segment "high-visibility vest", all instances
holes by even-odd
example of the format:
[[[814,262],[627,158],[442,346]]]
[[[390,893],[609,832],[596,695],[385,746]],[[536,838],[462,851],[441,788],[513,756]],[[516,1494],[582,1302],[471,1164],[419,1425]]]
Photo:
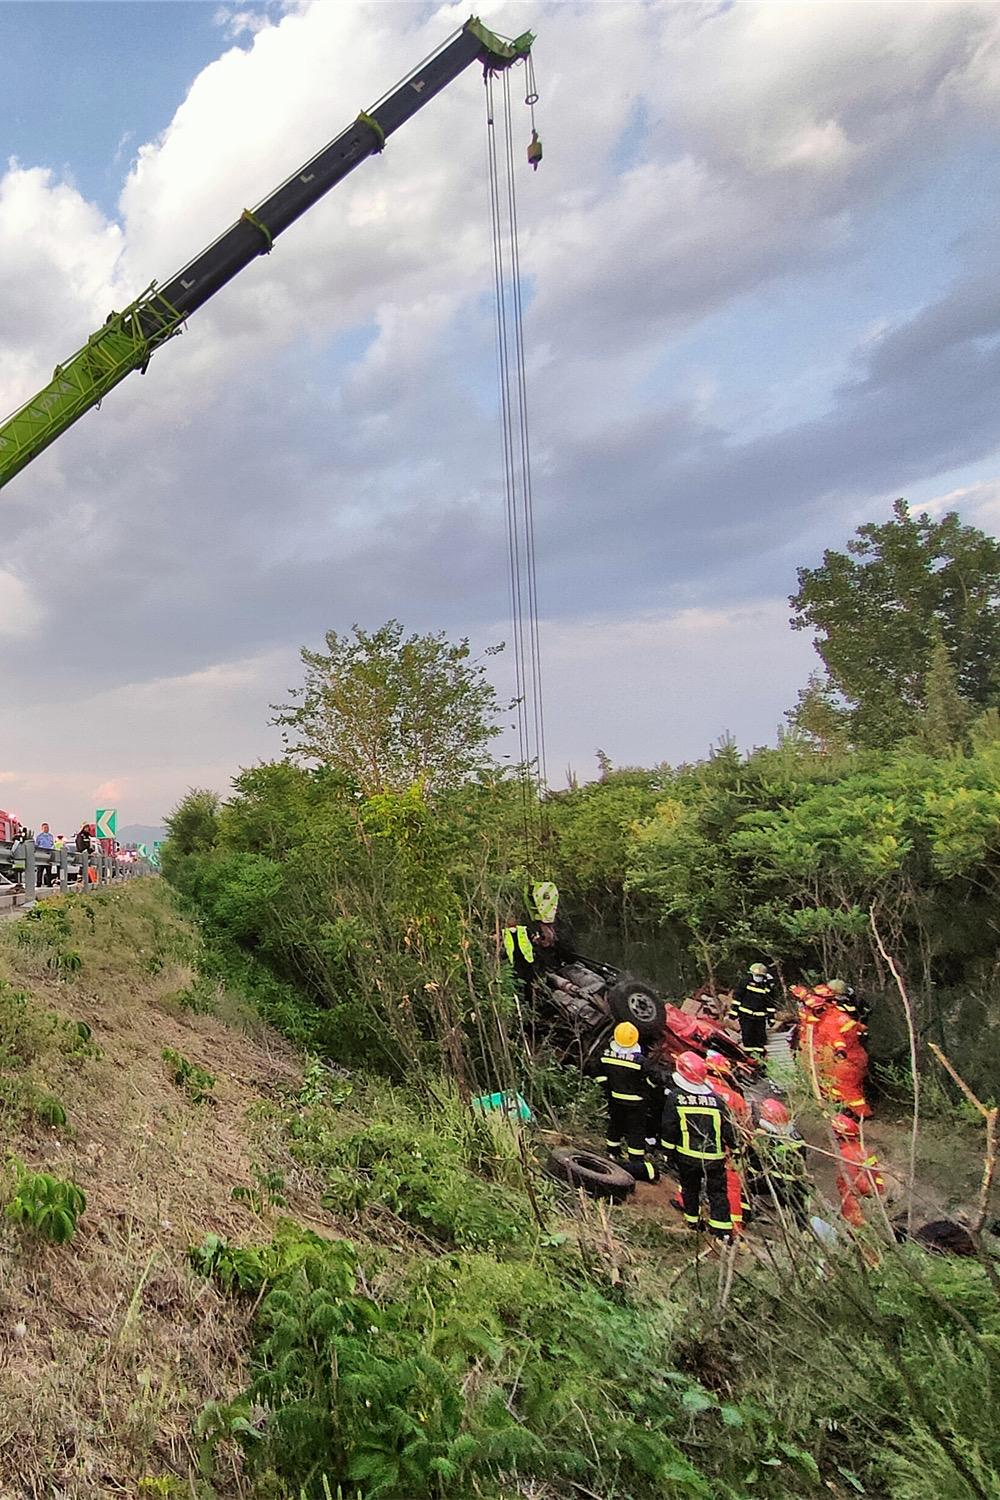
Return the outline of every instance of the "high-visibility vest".
[[[540,921],[547,923],[555,922],[559,901],[559,892],[557,886],[552,882],[535,882],[531,889],[531,898],[530,905]]]
[[[515,954],[515,946],[523,959],[530,964],[534,962],[534,949],[527,929],[524,925],[513,928],[505,928],[503,936],[503,944],[508,961],[514,964]]]

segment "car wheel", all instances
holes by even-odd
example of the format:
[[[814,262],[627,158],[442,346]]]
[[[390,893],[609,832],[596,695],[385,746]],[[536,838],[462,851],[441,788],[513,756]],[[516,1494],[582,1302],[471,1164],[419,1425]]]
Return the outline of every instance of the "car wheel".
[[[639,981],[625,977],[617,982],[608,993],[607,999],[609,1008],[615,1020],[632,1022],[638,1030],[640,1041],[645,1044],[659,1040],[665,1031],[665,1011],[664,1004],[650,987]]]
[[[608,1158],[587,1151],[566,1147],[559,1147],[552,1150],[545,1167],[547,1174],[574,1187],[582,1187],[590,1196],[607,1198],[619,1201],[633,1192],[636,1184],[634,1177],[622,1167]]]

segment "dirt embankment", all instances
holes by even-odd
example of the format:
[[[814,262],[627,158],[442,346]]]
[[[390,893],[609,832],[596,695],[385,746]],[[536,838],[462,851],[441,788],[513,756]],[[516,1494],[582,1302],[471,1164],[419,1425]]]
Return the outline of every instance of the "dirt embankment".
[[[268,1159],[267,1106],[300,1087],[298,1060],[285,1044],[253,1017],[219,997],[227,1016],[192,1011],[190,937],[151,883],[133,883],[127,890],[69,898],[59,919],[23,917],[0,928],[0,1118],[8,1158],[77,1184],[88,1199],[71,1243],[60,1247],[0,1217],[0,1500],[170,1493],[151,1481],[188,1468],[194,1419],[207,1401],[235,1394],[242,1384],[247,1312],[222,1298],[188,1264],[187,1251],[210,1231],[243,1239],[269,1239],[274,1218],[253,1193]],[[215,1078],[206,1099],[197,1103],[163,1056],[165,1048]],[[308,1223],[315,1205],[293,1198],[287,1211]],[[10,1199],[17,1168],[8,1161],[4,1197]],[[51,1124],[53,1099],[65,1113],[65,1124]]]

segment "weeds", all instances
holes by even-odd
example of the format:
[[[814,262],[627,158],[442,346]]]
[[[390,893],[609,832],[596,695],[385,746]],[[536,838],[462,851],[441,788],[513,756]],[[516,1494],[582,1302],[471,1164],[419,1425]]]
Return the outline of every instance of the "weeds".
[[[36,1116],[44,1123],[55,1128],[65,1127],[67,1123],[67,1114],[65,1108],[59,1099],[51,1095],[43,1095],[35,1101],[34,1109]]]
[[[374,1119],[368,1124],[331,1103],[293,1112],[288,1118],[289,1148],[296,1159],[320,1175],[324,1185],[323,1206],[341,1215],[364,1216],[385,1212],[439,1244],[480,1248],[530,1244],[536,1231],[514,1127],[497,1118],[473,1116],[442,1088],[438,1106],[421,1111],[390,1086],[369,1084],[354,1096],[358,1108]],[[502,1191],[490,1190],[489,1181],[502,1185]]]
[[[284,1194],[285,1182],[283,1172],[254,1168],[256,1187],[238,1185],[232,1189],[232,1199],[246,1203],[256,1214],[262,1214],[268,1209],[276,1207],[287,1207],[287,1199]]]
[[[174,1084],[184,1089],[194,1103],[199,1103],[210,1099],[215,1082],[215,1076],[209,1073],[174,1049],[169,1047],[162,1050],[162,1058],[168,1064]]]
[[[66,1244],[74,1235],[79,1217],[86,1207],[86,1199],[82,1190],[73,1183],[39,1172],[30,1172],[21,1163],[15,1162],[15,1192],[5,1209],[5,1215],[16,1224],[28,1226],[41,1236],[55,1244]]]

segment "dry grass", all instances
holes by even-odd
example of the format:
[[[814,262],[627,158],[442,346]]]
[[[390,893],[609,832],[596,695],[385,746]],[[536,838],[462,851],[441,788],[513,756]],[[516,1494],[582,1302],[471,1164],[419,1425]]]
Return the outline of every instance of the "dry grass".
[[[0,1498],[140,1495],[142,1479],[175,1474],[188,1494],[193,1422],[206,1401],[231,1396],[243,1386],[247,1312],[220,1296],[187,1266],[186,1251],[209,1230],[244,1241],[269,1239],[273,1217],[231,1197],[234,1186],[252,1186],[263,1143],[256,1138],[259,1106],[299,1087],[298,1061],[284,1043],[256,1022],[253,1036],[213,1016],[186,1012],[172,998],[191,981],[183,950],[191,941],[154,882],[137,883],[100,901],[70,897],[72,941],[83,966],[68,979],[55,977],[42,947],[22,947],[11,923],[0,934],[0,976],[29,992],[38,1006],[90,1024],[96,1052],[82,1057],[42,1046],[28,1068],[33,1081],[62,1099],[70,1122],[66,1130],[16,1122],[6,1130],[6,1150],[31,1166],[74,1180],[87,1194],[87,1208],[69,1246],[51,1247],[0,1219]],[[211,1099],[198,1105],[173,1083],[160,1054],[171,1047],[216,1077]],[[236,1474],[216,1485],[220,1494],[241,1492]]]

